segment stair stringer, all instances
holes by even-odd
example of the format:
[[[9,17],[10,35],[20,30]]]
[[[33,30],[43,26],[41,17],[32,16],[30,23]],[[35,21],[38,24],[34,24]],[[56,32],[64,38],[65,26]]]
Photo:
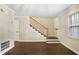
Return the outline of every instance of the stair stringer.
[[[42,35],[37,31],[31,27],[29,26],[27,26],[27,29],[25,34],[26,36],[25,38],[21,38],[19,39],[23,39],[18,41],[30,42],[46,42],[46,37],[45,37]]]

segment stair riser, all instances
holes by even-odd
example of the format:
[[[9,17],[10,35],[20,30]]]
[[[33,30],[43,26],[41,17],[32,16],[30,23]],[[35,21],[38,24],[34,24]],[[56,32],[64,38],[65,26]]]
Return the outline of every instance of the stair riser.
[[[45,35],[38,30],[33,27],[31,24],[30,27],[32,27],[32,28],[36,30],[34,31],[38,31],[38,33],[39,33],[45,37],[47,36]]]

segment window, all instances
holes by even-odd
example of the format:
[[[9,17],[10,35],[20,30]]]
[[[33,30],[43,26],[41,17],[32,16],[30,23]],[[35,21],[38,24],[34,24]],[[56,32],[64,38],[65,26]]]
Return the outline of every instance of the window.
[[[71,37],[75,38],[79,38],[79,12],[77,12],[69,16],[69,32]]]

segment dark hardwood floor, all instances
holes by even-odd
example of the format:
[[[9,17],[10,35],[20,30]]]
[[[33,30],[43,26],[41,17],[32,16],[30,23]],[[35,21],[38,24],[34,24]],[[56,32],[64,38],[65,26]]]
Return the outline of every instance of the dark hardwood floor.
[[[48,44],[44,42],[15,42],[15,47],[13,48],[9,51],[4,54],[5,55],[76,55],[76,54],[61,44],[60,43],[56,43]]]

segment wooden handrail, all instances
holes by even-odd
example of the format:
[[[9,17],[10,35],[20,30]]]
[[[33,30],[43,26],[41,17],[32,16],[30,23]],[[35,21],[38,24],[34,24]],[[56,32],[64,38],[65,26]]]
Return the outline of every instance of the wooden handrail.
[[[34,17],[29,17],[32,19],[43,27],[48,30],[48,28],[47,28],[34,19],[32,18]]]

